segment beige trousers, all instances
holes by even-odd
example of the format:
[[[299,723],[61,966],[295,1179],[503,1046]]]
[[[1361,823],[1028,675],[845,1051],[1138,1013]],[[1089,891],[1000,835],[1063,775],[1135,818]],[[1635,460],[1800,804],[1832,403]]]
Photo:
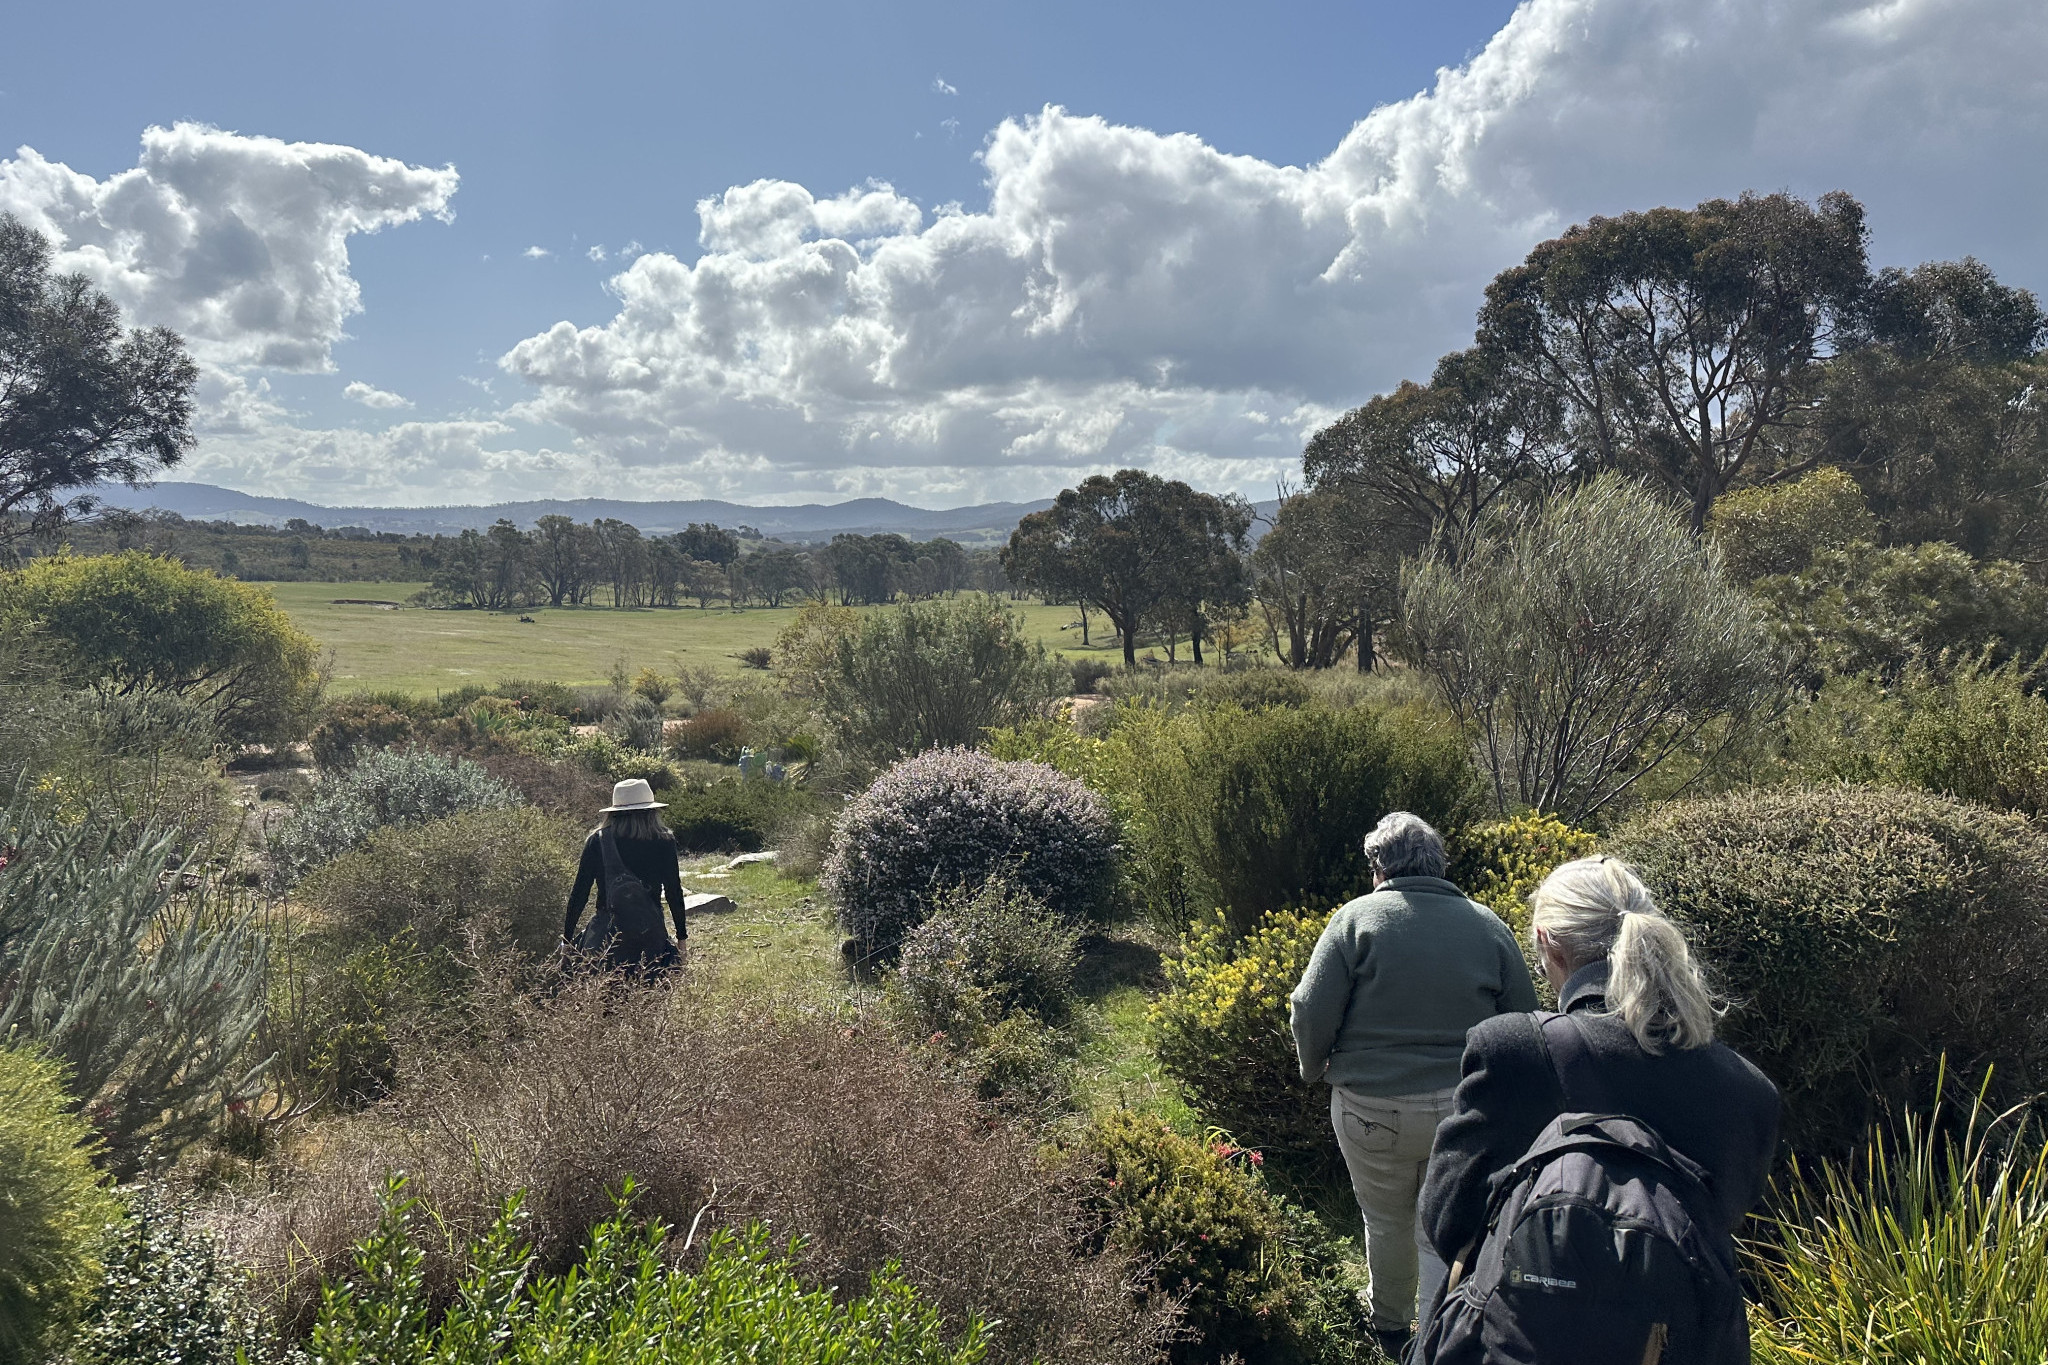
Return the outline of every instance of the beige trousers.
[[[1405,1329],[1418,1315],[1418,1289],[1425,1297],[1433,1295],[1447,1272],[1432,1250],[1418,1246],[1416,1230],[1418,1197],[1438,1125],[1452,1111],[1453,1090],[1397,1097],[1368,1096],[1332,1086],[1331,1119],[1365,1225],[1373,1326],[1380,1331]]]

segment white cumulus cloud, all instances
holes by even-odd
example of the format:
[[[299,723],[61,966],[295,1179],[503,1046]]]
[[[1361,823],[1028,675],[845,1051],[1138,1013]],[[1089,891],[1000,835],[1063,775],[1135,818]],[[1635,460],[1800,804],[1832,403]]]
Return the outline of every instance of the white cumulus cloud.
[[[130,321],[170,326],[184,335],[199,358],[215,366],[260,366],[302,371],[326,370],[347,318],[360,309],[360,289],[349,271],[347,237],[432,216],[446,218],[459,180],[454,168],[421,168],[347,147],[242,135],[190,122],[145,131],[138,165],[99,181],[25,147],[0,164],[0,205],[54,240],[59,268],[85,273],[120,303]]]
[[[546,258],[552,254],[549,249],[536,245],[532,245],[525,249],[522,254],[527,258],[536,260]]]
[[[935,76],[932,83],[932,93],[948,96],[954,96],[958,94],[957,88],[941,77]]]
[[[1055,108],[998,126],[983,149],[990,198],[983,210],[932,215],[880,183],[823,199],[801,185],[763,180],[699,203],[701,256],[649,253],[612,279],[618,313],[598,327],[561,323],[512,347],[500,364],[533,386],[517,414],[562,423],[598,458],[719,489],[893,492],[921,499],[1041,494],[1083,470],[1136,461],[1252,491],[1268,488],[1316,425],[1466,341],[1484,282],[1542,238],[1585,216],[1761,189],[1850,190],[1869,204],[1880,257],[1902,261],[1975,252],[2021,284],[2048,284],[2038,245],[2048,181],[2033,170],[2048,130],[2048,6],[2026,0],[1529,0],[1483,50],[1418,96],[1371,111],[1323,161],[1299,168],[1221,152],[1195,137],[1120,126]]]
[[[376,409],[401,409],[415,406],[412,401],[396,393],[380,389],[361,381],[351,381],[343,390],[344,397],[351,401]]]

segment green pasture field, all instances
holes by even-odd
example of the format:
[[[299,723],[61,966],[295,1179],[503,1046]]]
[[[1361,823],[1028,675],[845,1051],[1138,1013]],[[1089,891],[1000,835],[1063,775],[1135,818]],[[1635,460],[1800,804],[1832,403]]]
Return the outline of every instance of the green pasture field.
[[[740,652],[752,646],[770,646],[796,615],[797,607],[741,609],[565,607],[496,612],[343,604],[342,598],[402,604],[424,585],[391,582],[261,583],[331,658],[330,692],[397,691],[419,696],[512,678],[592,685],[603,683],[621,658],[630,672],[646,666],[669,672],[679,663],[738,673]],[[1074,657],[1085,652],[1116,662],[1121,653],[1105,643],[1083,651],[1079,631],[1060,628],[1079,619],[1072,606],[1048,607],[1035,603],[1016,603],[1031,630],[1051,649]],[[1107,623],[1097,616],[1090,621],[1097,641],[1110,639]]]

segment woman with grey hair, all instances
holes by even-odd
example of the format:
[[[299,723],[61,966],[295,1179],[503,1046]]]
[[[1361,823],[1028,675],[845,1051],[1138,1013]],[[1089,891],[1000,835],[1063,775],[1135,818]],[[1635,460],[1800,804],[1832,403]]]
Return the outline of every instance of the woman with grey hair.
[[[1761,1194],[1775,1150],[1780,1098],[1774,1085],[1746,1059],[1715,1039],[1717,1011],[1703,974],[1679,928],[1665,916],[1636,872],[1620,860],[1598,855],[1554,869],[1531,898],[1532,938],[1546,976],[1558,992],[1560,1015],[1501,1016],[1479,1024],[1469,1033],[1451,1114],[1439,1129],[1420,1202],[1423,1233],[1440,1258],[1464,1260],[1485,1234],[1494,1177],[1519,1161],[1550,1122],[1581,1107],[1569,1105],[1558,1058],[1570,1059],[1574,1087],[1592,1086],[1605,1110],[1625,1112],[1707,1173],[1717,1236],[1729,1239]],[[1748,1360],[1745,1336],[1728,1360]]]
[[[1417,1196],[1438,1123],[1449,1113],[1468,1028],[1505,1011],[1529,1011],[1537,1005],[1533,984],[1512,934],[1497,916],[1446,880],[1445,842],[1430,824],[1405,811],[1381,819],[1364,841],[1374,889],[1334,912],[1289,1003],[1302,1077],[1331,1084],[1331,1119],[1365,1225],[1373,1328],[1384,1350],[1396,1355],[1407,1345],[1420,1294],[1425,1303],[1445,1271],[1416,1233]]]

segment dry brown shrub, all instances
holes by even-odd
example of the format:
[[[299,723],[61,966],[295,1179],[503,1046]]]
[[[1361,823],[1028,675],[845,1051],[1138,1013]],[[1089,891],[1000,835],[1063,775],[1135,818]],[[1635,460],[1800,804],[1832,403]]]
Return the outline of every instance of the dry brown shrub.
[[[447,1231],[430,1239],[428,1273],[445,1294],[458,1268],[449,1249],[489,1224],[506,1194],[525,1189],[535,1251],[551,1270],[567,1266],[629,1172],[642,1190],[636,1211],[686,1230],[703,1210],[703,1229],[765,1220],[779,1237],[802,1235],[807,1276],[853,1293],[890,1260],[956,1327],[972,1315],[994,1321],[995,1359],[1117,1365],[1155,1359],[1171,1323],[1131,1306],[1127,1261],[1081,1251],[1092,1229],[1078,1194],[1079,1171],[1050,1163],[1030,1135],[990,1119],[969,1097],[907,1056],[882,1025],[824,1011],[712,1002],[685,984],[670,991],[588,979],[568,985],[551,1003],[515,1005],[475,1050],[421,1064],[381,1110],[322,1128],[296,1167],[281,1172],[266,1195],[220,1201],[213,1211],[233,1253],[273,1294],[288,1323],[304,1330],[317,1307],[320,1276],[343,1269],[350,1244],[372,1228],[386,1171],[405,1171]]]

